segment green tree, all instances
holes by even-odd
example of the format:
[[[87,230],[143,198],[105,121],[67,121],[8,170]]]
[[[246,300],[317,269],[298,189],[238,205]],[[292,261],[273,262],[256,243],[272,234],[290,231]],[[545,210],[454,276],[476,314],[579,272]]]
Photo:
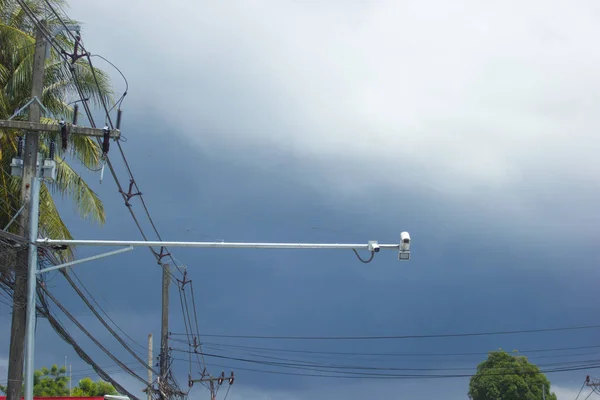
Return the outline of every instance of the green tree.
[[[101,149],[93,138],[71,135],[69,149],[64,153],[58,145],[55,158],[57,162],[57,180],[52,183],[44,182],[40,195],[40,234],[55,238],[71,239],[71,235],[55,206],[53,195],[67,196],[72,200],[80,216],[85,219],[89,218],[103,224],[105,220],[105,212],[102,202],[69,163],[69,159],[78,160],[91,170],[97,168],[101,160]],[[35,26],[23,8],[14,0],[0,0],[0,119],[6,119],[30,99],[35,38]],[[68,104],[77,98],[77,87],[70,71],[73,67],[83,95],[97,106],[103,98],[110,105],[113,95],[108,76],[100,70],[91,68],[85,57],[79,59],[72,65],[63,61],[53,48],[46,62],[42,101],[51,115],[45,115],[42,122],[55,123],[62,119],[71,120],[74,109]],[[10,163],[17,150],[17,136],[22,132],[2,130],[0,134],[0,226],[4,226],[20,207],[20,177],[10,177]],[[44,1],[24,0],[40,19],[45,18],[51,31],[61,23],[46,8]],[[73,39],[66,33],[60,33],[55,40],[65,49],[74,49]],[[41,135],[41,149],[47,154],[50,135]],[[50,0],[56,9],[66,6],[63,0]],[[26,119],[28,114],[24,113],[19,119]],[[17,231],[14,223],[11,231]],[[66,20],[70,24],[78,22]]]
[[[68,395],[69,389],[68,390],[69,378],[65,375],[66,369],[64,366],[59,368],[56,364],[49,369],[45,367],[34,372],[34,396],[61,396]]]
[[[79,381],[78,387],[75,388],[72,393],[73,396],[84,397],[100,396],[109,395],[115,395],[118,393],[115,389],[110,383],[103,381],[98,381],[94,382],[91,378],[85,378]]]
[[[529,362],[526,357],[509,354],[503,351],[489,353],[488,358],[478,365],[476,374],[471,377],[468,394],[470,399],[475,400],[543,400],[543,390],[547,400],[557,400],[556,395],[550,391],[550,381],[542,374],[537,366]]]
[[[54,365],[50,368],[43,367],[41,370],[36,370],[34,374],[34,396],[54,397],[69,396],[69,379],[66,373],[66,368]],[[118,394],[114,387],[109,383],[101,380],[95,382],[89,377],[79,381],[78,385],[71,389],[71,396],[76,397],[89,397],[109,395],[114,395]],[[6,387],[0,385],[0,392],[6,394]]]

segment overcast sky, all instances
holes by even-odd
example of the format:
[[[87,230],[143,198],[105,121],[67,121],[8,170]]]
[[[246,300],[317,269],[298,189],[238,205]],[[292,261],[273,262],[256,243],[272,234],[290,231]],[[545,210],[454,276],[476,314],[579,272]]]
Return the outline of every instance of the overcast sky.
[[[124,149],[162,236],[168,240],[365,242],[397,243],[400,231],[410,231],[413,239],[412,261],[399,264],[394,253],[381,251],[370,265],[361,264],[351,252],[172,250],[194,283],[201,332],[206,334],[295,335],[417,335],[589,325],[597,322],[598,222],[600,119],[596,110],[600,95],[599,65],[600,7],[595,1],[476,1],[292,0],[209,2],[185,0],[73,2],[68,14],[82,22],[85,47],[120,66],[130,83],[124,106]],[[346,342],[251,340],[205,337],[215,355],[266,360],[264,355],[319,363],[433,369],[432,374],[452,374],[452,368],[474,368],[491,349],[526,350],[598,345],[596,330],[462,338]],[[370,398],[467,399],[468,378],[403,380],[337,379],[271,374],[263,371],[303,374],[307,371],[208,358],[212,374],[220,373],[222,365],[235,368],[237,379],[228,400]],[[144,346],[149,332],[158,337],[160,324],[160,270],[147,250],[140,250],[76,268],[79,277],[120,327]],[[107,225],[101,228],[78,219],[68,201],[60,205],[73,232],[79,238],[140,239],[110,176],[84,173],[107,205]],[[72,362],[75,380],[89,374],[89,369],[43,320],[37,330],[36,366]],[[60,299],[126,362],[135,361],[118,346],[58,275],[51,283]],[[253,346],[293,350],[378,353],[387,352],[436,353],[437,357],[376,358],[321,358],[299,353],[258,353],[231,346]],[[548,374],[560,400],[573,399],[590,370]],[[531,360],[542,365],[598,359],[598,349],[531,354]],[[115,365],[68,322],[75,337],[105,366]],[[184,328],[176,292],[172,298],[171,332],[181,333]],[[0,332],[8,343],[9,310],[0,303]],[[141,385],[112,367],[108,368],[139,396]],[[177,360],[178,381],[186,388],[189,363]],[[129,178],[113,147],[112,154],[123,183]],[[125,88],[117,73],[97,60],[113,76],[117,92]],[[439,353],[485,353],[447,357]],[[143,212],[137,199],[132,199],[134,210]]]

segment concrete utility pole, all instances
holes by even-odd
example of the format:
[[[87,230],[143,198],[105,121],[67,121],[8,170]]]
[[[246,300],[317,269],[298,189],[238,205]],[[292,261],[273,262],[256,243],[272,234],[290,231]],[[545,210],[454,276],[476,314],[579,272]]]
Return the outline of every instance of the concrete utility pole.
[[[161,333],[161,343],[159,359],[160,363],[159,370],[161,382],[167,382],[168,368],[168,334],[169,312],[169,288],[171,280],[170,268],[170,264],[163,264],[162,279],[162,310]]]
[[[148,400],[152,400],[152,392],[151,387],[152,389],[153,375],[153,335],[150,333],[148,336],[148,379],[147,398]]]
[[[19,400],[21,396],[24,356],[25,336],[27,320],[26,310],[28,283],[28,252],[19,251],[15,267],[15,281],[13,293],[13,308],[9,352],[9,359],[7,383],[7,400]],[[25,145],[23,157],[23,171],[21,189],[21,200],[23,208],[19,218],[18,235],[26,236],[25,228],[28,224],[30,215],[29,204],[32,196],[31,189],[32,178],[36,175],[36,171],[38,151],[38,131],[28,131],[25,138]],[[29,121],[33,123],[39,123],[41,118],[41,109],[40,104],[42,97],[47,43],[42,29],[46,29],[47,25],[46,21],[42,21],[36,30],[36,35],[31,96],[34,101],[29,106]]]

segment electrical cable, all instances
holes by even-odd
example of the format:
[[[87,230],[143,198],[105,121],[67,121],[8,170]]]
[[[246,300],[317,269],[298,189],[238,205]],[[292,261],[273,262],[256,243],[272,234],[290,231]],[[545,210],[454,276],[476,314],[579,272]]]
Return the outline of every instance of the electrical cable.
[[[387,352],[383,353],[378,352],[374,353],[366,352],[347,352],[325,351],[319,351],[299,349],[284,349],[267,347],[235,345],[209,342],[203,342],[203,346],[213,346],[238,349],[252,350],[279,353],[298,353],[305,354],[328,355],[359,356],[384,356],[388,357],[407,356],[429,357],[432,356],[438,357],[453,356],[487,356],[490,351],[482,352],[428,353]],[[518,350],[519,354],[555,352],[562,351],[600,349],[600,345],[591,345],[587,346],[565,347],[558,348],[532,349]],[[177,341],[174,337],[172,340]],[[187,343],[186,340],[181,342]]]
[[[599,329],[600,325],[589,325],[583,326],[534,329],[522,330],[500,331],[481,332],[459,333],[434,334],[424,335],[405,335],[383,336],[278,336],[256,335],[236,335],[214,334],[203,334],[204,337],[233,338],[242,339],[259,339],[282,340],[378,340],[401,339],[419,339],[442,338],[465,337],[491,336],[550,332],[582,330]],[[187,335],[184,333],[170,333],[173,335]]]
[[[147,364],[147,360],[143,360],[112,328],[106,321],[98,312],[95,308],[90,302],[85,295],[77,286],[73,280],[72,280],[67,271],[61,268],[60,272],[69,283],[83,301],[102,324],[120,344],[124,347],[126,351],[130,354],[142,365],[147,369],[156,373],[157,373],[152,367]]]
[[[204,353],[206,357],[223,359],[250,363],[254,363],[291,368],[321,368],[331,372],[331,370],[341,373],[344,371],[405,371],[413,372],[450,371],[469,371],[474,369],[474,367],[467,368],[463,367],[431,368],[399,367],[358,366],[346,365],[337,365],[317,363],[307,363],[300,360],[271,357],[268,358],[279,360],[280,361],[269,361],[246,358],[225,356],[217,354]],[[584,360],[543,364],[538,364],[537,367],[559,367],[587,365],[600,365],[600,359]],[[185,350],[173,349],[175,351],[185,353]]]
[[[131,184],[130,190],[135,187],[147,217],[157,237],[162,240],[138,186],[125,155],[120,142],[116,142],[130,177]],[[147,240],[146,236],[136,216],[128,202],[131,193],[127,194],[124,192],[109,157],[105,154],[104,160],[108,166],[112,176],[126,204],[135,223],[143,238]],[[50,2],[46,0],[47,6],[55,15],[63,26],[76,42],[81,44],[82,52],[82,56],[86,56],[92,76],[97,87],[100,88],[96,72],[92,63],[91,54],[86,51],[79,37],[75,37],[65,24],[62,18],[54,8]],[[128,90],[128,83],[123,73],[105,58],[100,56],[103,59],[108,62],[117,69],[124,79],[126,84],[126,89],[123,95],[115,104],[112,108],[108,109],[104,96],[99,96],[101,102],[106,114],[106,118],[112,129],[115,129],[110,116],[110,112],[116,105],[120,106]],[[160,254],[149,248],[157,260],[158,264],[165,270],[162,260],[164,256],[169,256],[175,267],[181,272],[179,265],[175,262],[168,249],[162,246]],[[73,77],[74,83],[80,98],[85,99],[82,88],[77,76],[76,65],[74,65],[69,69]],[[59,46],[55,46],[52,39],[45,35],[46,38],[55,49],[59,55],[67,62],[66,57],[67,52]],[[84,110],[91,125],[95,127],[93,117],[88,103],[83,101]],[[43,33],[43,28],[33,13],[28,13],[30,17]],[[194,316],[197,323],[197,315],[194,303]],[[174,281],[174,276],[169,272],[170,276]],[[19,3],[24,7],[26,7],[25,3]],[[100,138],[97,143],[100,145]],[[164,250],[167,254],[162,254]]]
[[[586,383],[585,379],[575,399],[576,400],[578,399],[584,388],[586,384]]]
[[[102,307],[96,300],[72,268],[69,273],[78,281],[80,285],[88,295],[92,301],[96,304],[96,307],[102,311],[109,321],[111,321],[116,328],[128,338],[131,342],[139,347],[145,351],[147,348],[143,345],[138,342],[133,338],[118,325]]]
[[[472,374],[377,374],[368,375],[361,373],[357,373],[353,375],[350,373],[333,375],[331,371],[324,371],[314,368],[295,368],[315,372],[325,372],[325,374],[311,374],[299,372],[274,371],[270,370],[246,368],[242,367],[225,365],[212,364],[208,364],[209,366],[235,369],[262,373],[295,376],[315,377],[319,378],[346,379],[391,379],[395,380],[400,379],[406,380],[421,379],[441,379],[464,378],[469,378],[473,376]],[[540,370],[534,374],[543,374],[579,371],[589,369],[600,369],[600,363],[592,365],[586,365],[562,368],[558,368],[545,370]],[[496,373],[487,375],[500,376],[505,376],[520,375],[517,373],[512,372],[510,373]],[[267,366],[274,366],[268,363],[253,362],[256,364]],[[531,375],[534,372],[526,372]],[[185,360],[178,358],[174,358],[178,360]]]
[[[123,363],[117,358],[107,349],[94,337],[90,334],[88,330],[84,328],[82,324],[49,292],[46,288],[42,287],[44,294],[50,298],[61,310],[87,337],[91,340],[110,358],[133,377],[145,384],[147,384],[147,381],[138,375],[127,366]]]
[[[38,284],[37,297],[40,304],[36,304],[36,311],[46,318],[55,332],[66,342],[70,344],[82,360],[90,365],[101,378],[110,383],[121,393],[127,395],[134,400],[140,400],[124,388],[109,375],[105,372],[103,368],[93,361],[81,347],[77,343],[54,315],[50,312],[49,307],[44,298],[42,287]],[[4,278],[0,276],[0,282],[9,287],[14,289],[14,286]]]
[[[362,258],[356,249],[352,249],[357,258],[361,261],[361,262],[366,264],[371,262],[374,259],[375,253],[374,251],[371,251],[370,258],[366,260]]]

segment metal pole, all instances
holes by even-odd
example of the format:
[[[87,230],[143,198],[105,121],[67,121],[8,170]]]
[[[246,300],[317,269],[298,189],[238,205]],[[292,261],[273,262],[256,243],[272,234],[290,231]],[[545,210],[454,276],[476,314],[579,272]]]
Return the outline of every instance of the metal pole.
[[[94,261],[106,257],[123,253],[129,251],[133,250],[133,246],[129,246],[129,247],[89,257],[76,260],[62,264],[57,265],[39,270],[38,270],[37,274],[44,274],[56,270],[91,261]]]
[[[36,243],[38,235],[39,209],[39,196],[41,179],[35,176],[31,179],[31,194],[29,224],[28,270],[27,315],[25,353],[26,351],[25,368],[25,387],[24,400],[33,400],[34,358],[35,333],[36,315],[36,294],[38,250]]]
[[[37,244],[44,245],[93,246],[122,246],[145,247],[177,247],[200,248],[238,248],[261,249],[344,249],[369,250],[369,244],[342,244],[312,243],[260,243],[238,242],[188,242],[166,241],[127,241],[105,240],[78,240],[46,239],[39,239]],[[379,248],[383,250],[399,250],[400,244],[378,244]]]

